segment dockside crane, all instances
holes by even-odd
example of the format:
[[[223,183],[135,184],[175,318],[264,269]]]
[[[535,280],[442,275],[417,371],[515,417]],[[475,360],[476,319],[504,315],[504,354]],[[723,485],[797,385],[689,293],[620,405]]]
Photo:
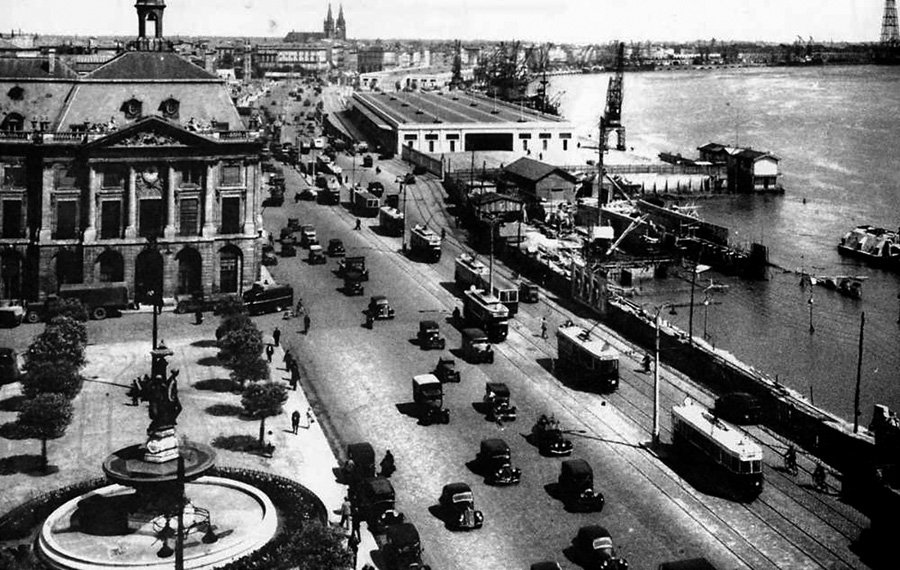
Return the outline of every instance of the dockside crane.
[[[602,153],[605,149],[607,144],[607,138],[612,132],[616,133],[617,139],[616,150],[625,150],[625,128],[622,124],[622,107],[624,96],[624,42],[619,42],[617,50],[615,73],[610,79],[607,92],[606,106],[600,122],[601,167],[602,165]]]

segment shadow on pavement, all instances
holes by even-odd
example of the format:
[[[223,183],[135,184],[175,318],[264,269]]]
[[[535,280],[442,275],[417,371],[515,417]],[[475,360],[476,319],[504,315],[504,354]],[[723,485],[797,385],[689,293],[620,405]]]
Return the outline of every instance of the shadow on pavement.
[[[215,356],[207,356],[201,358],[197,360],[197,364],[201,366],[221,366],[222,362]]]
[[[213,348],[217,347],[216,341],[212,339],[202,339],[204,340],[199,340],[192,343],[191,342],[191,346],[203,348]]]
[[[28,439],[28,436],[26,435],[16,420],[11,422],[8,422],[0,426],[0,438],[11,440],[19,440]]]
[[[191,385],[196,389],[199,390],[219,392],[232,392],[235,387],[235,383],[231,379],[225,378],[215,378],[198,381]]]
[[[12,475],[18,473],[30,473],[39,471],[41,463],[41,456],[32,454],[22,454],[0,458],[0,475]]]
[[[257,438],[249,435],[230,435],[228,436],[219,436],[213,439],[212,446],[218,449],[240,452],[258,452],[259,446]]]
[[[205,410],[207,414],[218,417],[231,416],[240,417],[244,412],[243,408],[240,406],[228,404],[215,404],[206,408]],[[243,419],[253,419],[251,418],[240,418]]]

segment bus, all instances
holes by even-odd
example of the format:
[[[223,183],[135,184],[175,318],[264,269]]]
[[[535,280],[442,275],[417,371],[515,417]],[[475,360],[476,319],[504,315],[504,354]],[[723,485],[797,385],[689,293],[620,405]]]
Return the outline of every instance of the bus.
[[[454,279],[458,287],[465,288],[473,286],[484,291],[489,291],[507,307],[510,317],[518,312],[519,298],[519,288],[499,274],[495,274],[491,277],[489,268],[469,254],[462,254],[455,259]]]
[[[616,390],[619,384],[619,352],[602,339],[579,326],[575,325],[569,321],[557,329],[558,352],[557,367],[577,382],[591,388],[597,387],[603,392],[612,392]]]
[[[672,407],[672,421],[673,445],[692,455],[697,456],[716,467],[715,472],[726,488],[735,493],[740,500],[752,501],[762,492],[764,478],[762,470],[762,448],[750,439],[742,430],[718,418],[707,409],[686,398],[683,405]]]
[[[508,310],[497,297],[473,287],[465,291],[463,295],[463,317],[467,326],[474,326],[485,332],[490,342],[495,343],[501,342],[506,339],[508,332]]]
[[[380,208],[379,213],[379,225],[383,234],[390,236],[399,237],[403,235],[404,227],[404,218],[402,213],[395,208],[385,206]]]

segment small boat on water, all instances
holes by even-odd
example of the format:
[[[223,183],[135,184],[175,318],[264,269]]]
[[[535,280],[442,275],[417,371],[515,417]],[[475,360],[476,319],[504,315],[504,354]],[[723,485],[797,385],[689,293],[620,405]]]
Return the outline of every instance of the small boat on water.
[[[809,283],[815,285],[821,286],[828,289],[833,290],[845,296],[857,299],[861,298],[862,282],[868,277],[864,276],[815,276],[804,273],[801,279],[801,284]]]
[[[855,228],[843,236],[838,247],[839,253],[862,259],[873,265],[883,267],[900,270],[900,233],[868,225],[862,225]]]

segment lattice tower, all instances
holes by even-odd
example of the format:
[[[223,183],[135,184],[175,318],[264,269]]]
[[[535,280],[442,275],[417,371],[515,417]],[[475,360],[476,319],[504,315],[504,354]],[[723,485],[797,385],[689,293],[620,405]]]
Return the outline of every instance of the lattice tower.
[[[886,0],[884,9],[880,41],[884,44],[893,44],[900,43],[900,28],[898,28],[898,22],[896,4],[895,0]]]

